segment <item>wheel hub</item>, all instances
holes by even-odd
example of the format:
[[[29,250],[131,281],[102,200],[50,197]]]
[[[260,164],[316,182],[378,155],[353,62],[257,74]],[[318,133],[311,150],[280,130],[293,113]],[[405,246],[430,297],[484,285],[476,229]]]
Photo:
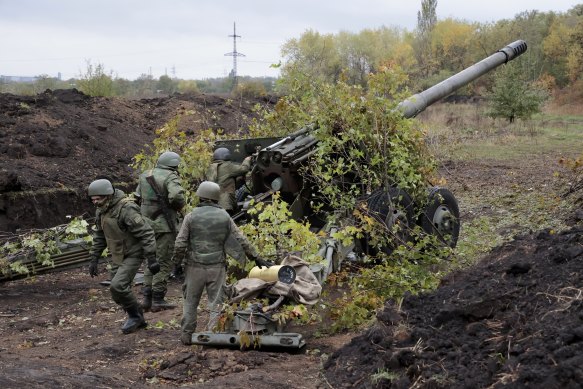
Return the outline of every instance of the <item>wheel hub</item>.
[[[452,236],[454,232],[455,228],[455,218],[449,207],[442,205],[436,210],[433,219],[433,225],[440,235],[445,236]]]

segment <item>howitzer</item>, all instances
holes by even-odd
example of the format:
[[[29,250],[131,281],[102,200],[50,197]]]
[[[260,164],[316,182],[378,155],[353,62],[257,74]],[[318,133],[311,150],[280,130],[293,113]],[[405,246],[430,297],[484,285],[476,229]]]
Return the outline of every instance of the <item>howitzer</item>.
[[[319,253],[323,260],[320,264],[310,266],[310,270],[319,282],[323,283],[330,274],[339,270],[344,259],[358,259],[360,253],[368,254],[370,249],[366,237],[347,247],[331,237],[338,227],[329,224],[311,209],[310,195],[319,189],[312,188],[302,175],[301,167],[317,152],[318,140],[312,133],[315,127],[309,125],[285,137],[278,139],[244,139],[218,142],[217,147],[229,147],[233,153],[233,159],[241,161],[245,156],[250,155],[261,145],[251,172],[252,183],[250,196],[257,201],[266,200],[273,192],[279,192],[282,199],[290,204],[291,215],[296,219],[308,219],[314,229],[325,232],[327,237],[322,242]],[[366,198],[368,210],[388,227],[388,232],[396,222],[407,227],[420,226],[426,233],[436,235],[443,243],[453,247],[457,244],[460,229],[459,210],[457,201],[452,193],[444,188],[436,187],[428,188],[427,202],[418,206],[405,191],[398,187],[378,188]],[[285,333],[266,317],[258,315],[248,309],[235,312],[236,318],[224,332],[206,332],[193,334],[192,340],[194,344],[242,346],[242,333],[265,345],[296,348],[301,348],[304,343],[300,334]],[[412,118],[434,103],[497,67],[517,57],[527,50],[525,41],[516,41],[477,63],[434,86],[403,101],[396,106],[405,118]],[[239,219],[245,212],[244,208],[235,218]],[[248,330],[249,325],[256,330]]]
[[[312,133],[314,126],[309,125],[291,134],[274,141],[273,138],[264,139],[258,138],[219,142],[221,146],[225,146],[244,157],[268,141],[273,142],[259,150],[251,172],[252,187],[250,195],[264,198],[267,192],[279,192],[282,199],[290,204],[291,215],[296,219],[309,219],[312,226],[323,228],[326,222],[311,211],[310,196],[318,188],[312,188],[306,184],[300,169],[316,152],[318,141]],[[428,198],[424,209],[413,212],[414,205],[409,195],[399,188],[392,187],[375,191],[369,196],[368,205],[370,210],[377,213],[389,227],[396,222],[419,225],[428,233],[435,234],[449,246],[454,247],[457,242],[460,227],[457,201],[452,193],[444,188],[428,188]],[[439,83],[399,103],[396,108],[407,118],[414,117],[431,105],[501,65],[516,58],[527,50],[526,41],[517,40],[484,59]],[[421,214],[420,218],[413,219],[415,214]]]

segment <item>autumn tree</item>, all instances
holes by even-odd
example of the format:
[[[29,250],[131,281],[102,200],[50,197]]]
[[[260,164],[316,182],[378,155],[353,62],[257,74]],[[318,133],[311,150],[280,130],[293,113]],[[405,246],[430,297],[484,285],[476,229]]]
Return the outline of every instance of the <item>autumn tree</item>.
[[[335,82],[339,79],[341,71],[341,67],[333,34],[327,34],[323,35],[313,30],[308,30],[302,34],[300,38],[287,41],[282,48],[282,55],[285,59],[286,64],[282,67],[281,71],[284,82],[287,80],[292,81],[298,75],[312,78],[329,82]]]
[[[289,90],[293,80],[306,78],[330,83],[334,83],[341,80],[351,85],[359,85],[366,88],[368,76],[389,63],[398,63],[408,70],[415,64],[411,43],[405,39],[407,33],[399,28],[392,28],[382,27],[377,29],[366,29],[356,33],[343,31],[336,35],[322,35],[311,30],[306,32],[298,39],[291,39],[284,45],[282,52],[287,61],[282,67],[282,85]]]
[[[563,86],[567,83],[573,83],[582,78],[583,72],[583,4],[573,8],[566,14],[558,17],[553,20],[548,32],[543,41],[542,47],[547,60],[551,65],[548,73],[555,78],[559,86]]]

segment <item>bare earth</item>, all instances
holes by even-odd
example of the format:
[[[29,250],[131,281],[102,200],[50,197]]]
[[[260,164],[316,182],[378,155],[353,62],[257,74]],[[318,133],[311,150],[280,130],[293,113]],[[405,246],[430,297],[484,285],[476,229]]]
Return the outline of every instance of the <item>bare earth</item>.
[[[519,237],[492,252],[475,267],[446,277],[439,289],[427,295],[407,297],[399,309],[390,300],[378,314],[376,324],[363,332],[326,335],[327,321],[292,329],[306,337],[307,345],[300,351],[223,349],[181,345],[178,339],[181,314],[181,285],[175,280],[170,285],[169,300],[179,305],[178,309],[146,314],[148,328],[126,336],[120,332],[125,315],[111,300],[108,288],[98,284],[107,278],[105,273],[92,280],[83,267],[0,284],[0,388],[112,388],[167,387],[242,388],[448,388],[509,387],[580,388],[583,384],[583,242],[580,207],[571,217],[572,229],[559,235],[540,230]],[[63,212],[69,211],[74,201],[54,203],[59,196],[47,201],[58,213],[15,218],[13,204],[25,204],[21,208],[29,210],[34,201],[25,192],[59,187],[55,180],[67,187],[81,189],[103,168],[121,182],[133,180],[134,174],[127,166],[128,158],[154,137],[153,131],[184,105],[200,108],[200,101],[215,101],[213,108],[230,118],[251,116],[250,101],[235,108],[220,97],[164,98],[153,101],[118,102],[91,98],[71,92],[51,92],[35,99],[0,95],[0,159],[2,166],[0,217],[4,231],[10,226],[39,227],[34,220],[45,219],[53,225],[60,224]],[[455,194],[515,186],[538,187],[549,184],[556,165],[543,157],[529,161],[457,163],[446,163],[443,170]],[[489,209],[487,205],[464,210],[464,217],[472,217]],[[42,155],[58,152],[59,139],[67,144],[68,155]],[[81,194],[71,194],[70,198],[86,206]],[[87,145],[82,142],[75,130],[84,129]],[[207,314],[202,308],[199,330],[204,326]],[[228,128],[228,121],[214,123],[219,128]],[[40,151],[38,144],[46,144],[49,152]],[[80,119],[94,124],[83,128]]]

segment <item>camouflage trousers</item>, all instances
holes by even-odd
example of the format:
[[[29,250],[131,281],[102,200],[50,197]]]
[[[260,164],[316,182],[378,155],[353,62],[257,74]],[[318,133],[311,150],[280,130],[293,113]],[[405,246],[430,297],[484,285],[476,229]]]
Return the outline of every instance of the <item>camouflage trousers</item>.
[[[166,293],[169,276],[173,269],[174,265],[172,261],[172,257],[174,249],[174,244],[176,235],[171,232],[155,233],[156,245],[156,254],[157,260],[160,266],[160,271],[154,276],[146,267],[144,271],[144,287],[150,287],[153,293]]]
[[[123,259],[123,262],[119,265],[113,265],[111,271],[112,276],[110,287],[111,296],[114,301],[123,308],[127,309],[138,305],[137,300],[132,291],[132,289],[134,278],[142,263],[143,259],[142,258],[128,257]]]
[[[208,298],[208,305],[210,313],[209,323],[206,330],[212,330],[216,324],[224,299],[223,289],[226,281],[226,270],[224,264],[203,265],[189,263],[186,267],[185,281],[182,287],[183,295],[183,316],[181,322],[182,334],[191,334],[196,331],[197,321],[197,310],[204,290],[206,289]]]

